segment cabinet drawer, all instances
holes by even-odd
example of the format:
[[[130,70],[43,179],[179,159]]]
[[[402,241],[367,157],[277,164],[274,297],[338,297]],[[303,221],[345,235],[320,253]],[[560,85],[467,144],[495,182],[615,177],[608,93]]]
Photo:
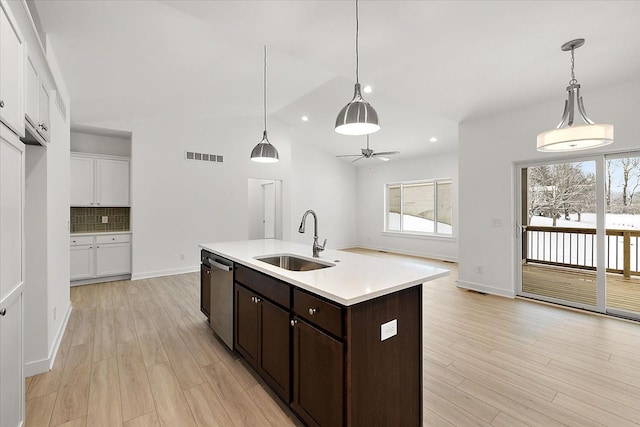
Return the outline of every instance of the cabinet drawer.
[[[291,289],[289,285],[251,269],[242,265],[236,264],[235,273],[235,280],[248,288],[278,304],[288,309],[291,307]]]
[[[343,337],[342,318],[342,310],[340,307],[300,290],[294,288],[293,297],[293,309],[295,314],[340,337]]]
[[[96,236],[96,244],[119,243],[125,243],[130,242],[131,238],[131,234],[116,234],[112,235],[102,235]]]
[[[70,241],[70,245],[72,246],[85,245],[90,245],[94,243],[94,237],[93,235],[90,235],[86,236],[71,236]]]

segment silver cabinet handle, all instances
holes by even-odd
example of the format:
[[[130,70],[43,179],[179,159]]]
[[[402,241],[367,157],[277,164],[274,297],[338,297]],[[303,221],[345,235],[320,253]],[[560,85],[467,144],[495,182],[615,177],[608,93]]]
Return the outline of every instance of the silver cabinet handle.
[[[297,323],[298,321],[294,319],[293,318],[290,322],[291,326],[294,327]]]
[[[4,108],[5,103],[4,102],[3,100],[0,100],[0,108]]]
[[[309,315],[315,315],[317,313],[317,309],[315,308],[309,308],[308,313],[309,311]]]
[[[0,308],[0,316],[5,316],[7,311],[6,308],[2,308],[1,310]]]
[[[259,297],[255,297],[255,302],[256,304],[262,301],[261,300]]]
[[[112,238],[113,241],[117,240],[115,239],[117,238]]]
[[[253,296],[252,295],[251,300],[254,304],[255,303],[257,302],[256,299],[256,298],[257,297]]]
[[[72,240],[73,244],[74,243],[78,242],[76,240]]]

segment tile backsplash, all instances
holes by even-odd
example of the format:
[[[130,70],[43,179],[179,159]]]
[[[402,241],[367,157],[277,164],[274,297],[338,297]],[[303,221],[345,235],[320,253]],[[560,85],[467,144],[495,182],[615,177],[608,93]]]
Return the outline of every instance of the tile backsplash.
[[[70,207],[70,233],[97,232],[126,231],[130,230],[130,207],[116,207],[112,208],[98,207]],[[102,216],[108,217],[108,223],[102,223]]]

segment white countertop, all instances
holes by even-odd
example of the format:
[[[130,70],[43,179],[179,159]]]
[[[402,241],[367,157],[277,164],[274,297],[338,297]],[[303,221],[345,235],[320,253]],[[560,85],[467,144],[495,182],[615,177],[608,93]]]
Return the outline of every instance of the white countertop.
[[[82,232],[70,233],[70,236],[94,235],[104,235],[125,234],[132,234],[132,231],[128,230],[124,231],[109,231],[101,232],[103,231],[97,232]]]
[[[288,270],[259,261],[253,258],[268,255],[292,254],[304,258],[312,259],[312,241],[307,245],[271,239],[200,244],[200,247],[228,259],[259,271],[316,294],[320,295],[345,306],[351,305],[388,294],[448,275],[449,271],[445,269],[417,264],[407,261],[390,260],[342,251],[329,249],[320,253],[320,258],[314,259],[320,262],[335,264],[334,267],[302,272]]]

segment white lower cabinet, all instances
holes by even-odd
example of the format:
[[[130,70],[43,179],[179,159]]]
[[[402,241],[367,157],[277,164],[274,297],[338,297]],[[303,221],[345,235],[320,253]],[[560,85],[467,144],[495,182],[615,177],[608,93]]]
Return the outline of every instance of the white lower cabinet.
[[[0,302],[0,412],[1,416],[0,423],[3,427],[17,427],[22,425],[24,406],[24,388],[22,344],[23,324],[22,316],[23,306],[23,294],[21,285]]]
[[[71,240],[70,271],[70,280],[74,281],[95,279],[104,277],[125,275],[131,273],[131,242],[129,233],[122,234],[92,235],[72,236]]]

